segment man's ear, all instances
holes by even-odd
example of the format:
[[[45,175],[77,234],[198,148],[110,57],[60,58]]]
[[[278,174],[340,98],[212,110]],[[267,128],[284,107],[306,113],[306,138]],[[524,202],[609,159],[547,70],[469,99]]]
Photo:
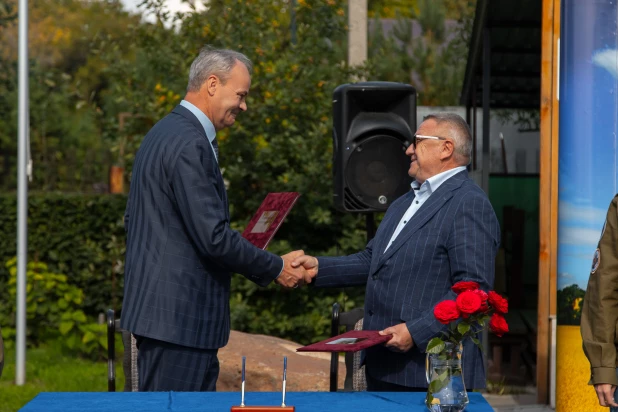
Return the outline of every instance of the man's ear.
[[[210,96],[214,96],[215,93],[220,83],[220,81],[217,76],[213,75],[212,75],[207,78],[207,79],[205,83],[205,87],[207,92]]]
[[[453,141],[449,139],[449,140],[444,141],[444,143],[440,152],[440,159],[443,160],[453,157],[454,155],[455,146]]]

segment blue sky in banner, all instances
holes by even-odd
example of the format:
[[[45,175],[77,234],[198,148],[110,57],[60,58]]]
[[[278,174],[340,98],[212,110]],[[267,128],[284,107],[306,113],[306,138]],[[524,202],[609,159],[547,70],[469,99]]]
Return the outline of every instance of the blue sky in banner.
[[[617,158],[616,154],[618,125],[618,44],[615,31],[617,14],[615,2],[597,2],[593,5],[580,2],[573,2],[564,10],[563,31],[561,42],[560,101],[558,261],[558,290],[572,284],[578,284],[582,289],[586,288],[593,256],[601,233],[609,203],[617,191]],[[585,25],[586,29],[571,30],[568,25]]]

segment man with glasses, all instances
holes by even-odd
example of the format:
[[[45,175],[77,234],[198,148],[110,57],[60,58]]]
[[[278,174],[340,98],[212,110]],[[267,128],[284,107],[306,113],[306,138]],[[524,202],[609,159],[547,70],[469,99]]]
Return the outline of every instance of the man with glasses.
[[[466,168],[471,159],[472,143],[469,127],[459,115],[448,113],[428,115],[418,129],[413,143],[405,150],[411,161],[408,173],[413,179],[412,190],[395,201],[387,211],[374,237],[361,252],[343,257],[324,257],[300,256],[291,263],[293,267],[301,265],[314,277],[314,287],[335,287],[366,285],[363,329],[377,330],[393,336],[384,346],[369,347],[364,356],[368,391],[426,391],[425,350],[429,340],[448,329],[434,318],[433,309],[438,302],[448,299],[455,300],[456,295],[450,288],[459,281],[475,281],[486,291],[492,288],[494,280],[494,264],[500,237],[499,225],[493,209],[486,195],[468,176]],[[485,388],[485,373],[481,351],[469,340],[464,343],[463,360],[464,381],[467,388]]]

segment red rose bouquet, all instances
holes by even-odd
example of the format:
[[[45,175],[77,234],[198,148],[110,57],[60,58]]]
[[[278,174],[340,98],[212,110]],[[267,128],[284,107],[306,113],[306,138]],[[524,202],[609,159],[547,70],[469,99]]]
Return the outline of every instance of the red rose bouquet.
[[[508,325],[503,315],[508,312],[508,301],[493,290],[487,293],[480,289],[478,283],[470,281],[461,281],[452,286],[452,290],[457,294],[456,300],[447,300],[439,302],[434,309],[434,316],[441,323],[449,326],[448,332],[444,333],[444,338],[436,337],[430,340],[427,346],[426,353],[440,354],[445,349],[445,342],[450,342],[459,346],[465,338],[470,337],[475,344],[480,345],[477,335],[488,325],[491,332],[501,337],[504,333],[508,332]]]
[[[464,410],[469,401],[463,380],[462,365],[462,342],[469,337],[480,348],[480,342],[477,337],[487,326],[496,336],[501,336],[508,331],[508,326],[504,316],[508,311],[508,301],[494,291],[487,293],[479,288],[479,284],[471,281],[460,281],[450,288],[457,294],[456,300],[447,300],[439,302],[434,308],[434,316],[441,323],[448,326],[448,330],[443,333],[443,337],[436,337],[430,340],[427,346],[426,374],[428,386],[428,390],[425,403],[429,410],[435,412],[447,410],[460,411]]]

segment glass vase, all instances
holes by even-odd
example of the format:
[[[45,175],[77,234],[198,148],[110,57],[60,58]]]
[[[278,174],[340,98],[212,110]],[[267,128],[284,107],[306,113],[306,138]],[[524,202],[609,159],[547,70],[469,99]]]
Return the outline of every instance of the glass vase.
[[[464,411],[469,402],[467,393],[464,382],[462,366],[462,356],[463,348],[460,342],[458,345],[451,342],[445,342],[446,348],[438,354],[427,354],[426,361],[426,376],[429,387],[426,396],[425,403],[428,409],[433,412],[453,412]]]

